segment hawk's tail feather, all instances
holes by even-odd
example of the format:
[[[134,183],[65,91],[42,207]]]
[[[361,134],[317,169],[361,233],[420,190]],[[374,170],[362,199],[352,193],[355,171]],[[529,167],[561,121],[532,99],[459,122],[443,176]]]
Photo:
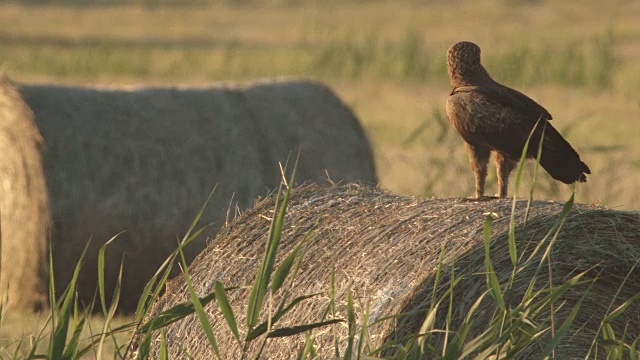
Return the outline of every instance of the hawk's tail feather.
[[[580,158],[578,154],[572,147],[551,124],[547,123],[545,127],[545,132],[540,162],[541,166],[555,179],[567,184],[578,182],[587,182],[586,174],[590,174],[590,169]],[[535,156],[537,152],[538,142],[534,140],[535,145],[531,150],[534,152],[529,154]]]

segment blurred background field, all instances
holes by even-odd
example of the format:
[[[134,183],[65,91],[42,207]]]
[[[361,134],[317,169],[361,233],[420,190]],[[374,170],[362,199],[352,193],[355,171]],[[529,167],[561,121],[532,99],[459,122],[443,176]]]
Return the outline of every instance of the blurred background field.
[[[382,187],[399,194],[429,197],[461,197],[473,195],[473,179],[462,142],[447,120],[443,105],[450,90],[446,73],[445,51],[455,41],[470,40],[482,46],[485,65],[495,79],[526,93],[543,104],[554,116],[553,124],[567,137],[593,171],[587,183],[578,187],[576,201],[624,209],[640,209],[640,19],[640,1],[481,0],[477,1],[267,0],[263,1],[97,0],[27,0],[22,2],[0,1],[0,70],[16,81],[116,85],[145,84],[200,84],[223,81],[248,81],[258,78],[288,76],[316,78],[329,84],[356,111],[373,145]],[[544,173],[539,175],[536,199],[566,200],[573,188],[553,181]],[[34,318],[0,326],[0,346],[6,346],[6,337],[42,321]],[[492,167],[487,193],[498,192]]]
[[[49,313],[45,312],[38,314],[21,314],[18,316],[10,315],[2,319],[0,326],[0,359],[13,359],[14,353],[18,350],[17,354],[23,354],[16,359],[25,358],[26,350],[36,347],[39,353],[44,353],[50,344],[48,336],[44,336],[45,339],[37,342],[35,341],[44,334],[47,335],[50,331],[50,327]],[[103,332],[105,317],[96,315],[88,318],[88,322],[81,336],[81,347],[88,346],[91,342]],[[109,322],[113,328],[130,323],[132,320],[126,317],[116,317]],[[113,354],[117,352],[111,340],[104,344],[103,354],[112,354],[104,358],[114,358]],[[114,335],[118,344],[125,344],[130,340],[130,336],[124,333]],[[83,357],[87,359],[97,358],[96,353],[98,349],[96,349]]]
[[[640,4],[636,1],[518,1],[514,0],[448,1],[218,1],[190,2],[151,0],[147,1],[42,1],[0,4],[0,68],[17,81],[83,84],[195,84],[283,76],[311,77],[327,82],[352,106],[362,121],[373,144],[382,186],[399,194],[446,197],[472,196],[473,181],[463,144],[446,119],[444,104],[449,90],[444,55],[449,45],[460,40],[472,40],[482,46],[484,63],[495,79],[521,90],[543,104],[554,115],[554,124],[570,141],[593,171],[587,184],[578,187],[578,202],[598,202],[614,208],[640,209],[640,62]],[[536,198],[564,200],[573,188],[553,181],[545,174],[541,174]],[[493,169],[487,190],[497,192]]]

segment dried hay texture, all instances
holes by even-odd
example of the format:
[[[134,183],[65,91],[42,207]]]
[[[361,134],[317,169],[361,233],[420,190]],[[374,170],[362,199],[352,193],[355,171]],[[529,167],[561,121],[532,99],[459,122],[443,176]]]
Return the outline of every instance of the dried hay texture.
[[[407,313],[415,314],[395,321],[387,320],[370,327],[374,347],[407,334],[417,333],[428,309],[441,247],[445,249],[446,275],[454,263],[456,274],[469,276],[455,288],[453,326],[465,316],[471,304],[486,288],[482,224],[488,211],[499,215],[493,224],[492,262],[503,285],[511,273],[507,242],[512,200],[470,201],[462,199],[420,199],[395,196],[373,188],[352,184],[325,188],[312,185],[295,189],[286,217],[280,253],[280,259],[294,247],[310,229],[317,225],[295,282],[291,299],[298,295],[318,293],[322,295],[304,303],[283,318],[281,326],[313,323],[320,320],[327,308],[331,268],[335,269],[336,312],[338,317],[346,318],[346,295],[350,287],[355,293],[356,314],[362,317],[365,305],[369,307],[369,324],[388,315]],[[556,286],[578,272],[590,269],[587,278],[599,277],[583,303],[573,328],[555,354],[557,359],[583,358],[613,297],[625,276],[630,275],[613,308],[640,291],[640,269],[632,267],[640,260],[640,213],[616,211],[576,204],[566,219],[553,250],[552,280]],[[212,292],[214,281],[219,280],[227,287],[249,285],[263,256],[274,201],[272,197],[261,201],[222,230],[193,262],[190,268],[193,284],[200,297]],[[196,359],[214,358],[197,317],[191,316],[166,328],[170,358],[181,358],[183,349]],[[527,201],[517,201],[516,232],[518,249],[539,241],[555,222],[563,204],[541,201],[533,201],[525,234],[522,223]],[[215,327],[219,346],[225,359],[239,358],[239,348],[214,302],[206,308]],[[262,357],[274,359],[294,358],[305,336],[270,339]],[[180,302],[189,301],[184,279],[181,275],[167,285],[167,293],[155,305],[150,317]],[[613,325],[617,335],[626,330],[627,340],[640,336],[640,305],[636,303]],[[321,358],[333,358],[333,330],[314,330],[315,342]],[[248,288],[228,292],[238,323],[244,325]],[[589,285],[584,285],[567,294],[555,320],[557,327]],[[485,308],[490,298],[483,303],[475,317],[475,324],[482,325],[492,316]],[[346,347],[347,327],[343,324],[335,326],[341,350]],[[530,281],[532,272],[526,270],[513,287],[523,291]],[[541,350],[540,344],[533,344],[522,352],[522,358],[531,358]],[[439,313],[435,328],[444,328],[446,309]],[[538,278],[539,286],[547,286],[548,273],[544,271]],[[158,356],[158,338],[154,341],[152,359]],[[449,288],[446,276],[438,292]],[[584,325],[584,330],[573,333],[578,327]],[[363,319],[359,317],[356,324],[363,324]]]
[[[49,212],[47,191],[43,172],[41,154],[42,138],[34,121],[33,114],[22,98],[15,84],[0,74],[0,259],[0,306],[5,309],[30,310],[39,308],[46,303],[44,295],[46,290],[41,279],[44,273],[49,225]]]
[[[313,81],[284,79],[278,81],[200,88],[94,88],[48,85],[22,85],[19,90],[35,116],[35,120],[44,139],[43,160],[51,207],[53,255],[56,290],[59,295],[71,278],[75,266],[87,242],[91,238],[86,260],[78,282],[78,292],[82,301],[89,302],[94,297],[97,280],[97,253],[100,246],[117,233],[124,231],[106,250],[106,286],[108,295],[113,291],[121,262],[124,256],[124,270],[120,310],[133,311],[144,285],[173,250],[188,228],[200,207],[216,184],[217,188],[201,223],[216,223],[210,230],[209,236],[224,223],[231,205],[230,217],[234,215],[236,206],[242,210],[251,206],[255,198],[276,186],[280,178],[279,163],[301,150],[299,167],[300,180],[326,181],[327,175],[333,180],[377,182],[370,146],[352,111],[326,86]],[[186,255],[191,259],[205,247],[205,236],[187,248]]]

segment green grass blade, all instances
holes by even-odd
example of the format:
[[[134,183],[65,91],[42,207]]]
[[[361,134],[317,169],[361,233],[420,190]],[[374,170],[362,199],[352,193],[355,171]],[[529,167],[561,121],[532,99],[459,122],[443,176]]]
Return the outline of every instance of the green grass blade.
[[[347,293],[347,313],[348,335],[348,341],[347,345],[343,359],[347,360],[352,358],[353,354],[353,346],[355,338],[356,328],[355,318],[355,314],[352,289],[350,287]]]
[[[544,262],[547,258],[552,248],[556,241],[563,224],[565,220],[572,208],[574,203],[574,192],[570,197],[557,217],[556,220],[550,229],[546,234],[542,240],[540,240],[525,262],[526,264],[530,264],[534,260],[536,255],[543,251],[543,255],[541,256],[531,281],[524,295],[525,299],[530,298],[534,289],[535,280],[544,266]],[[543,250],[544,245],[547,247]]]
[[[107,328],[105,336],[109,336],[112,337],[113,343],[117,348],[115,350],[118,354],[114,354],[114,358],[121,359],[126,358],[126,354],[121,353],[122,347],[129,348],[129,346],[118,346],[118,341],[115,337],[116,334],[125,334],[130,335],[135,332],[139,324],[135,322],[130,322],[112,329],[109,329],[110,326],[104,328]],[[103,339],[103,334],[101,333],[99,334],[95,334],[90,337],[92,340],[82,349],[78,352],[78,357],[82,357],[91,352],[93,352],[94,358],[98,358],[98,352],[94,350],[100,343]]]
[[[490,251],[491,231],[493,216],[492,214],[487,214],[483,227],[484,233],[485,262],[485,268],[487,285],[493,297],[499,306],[501,310],[505,311],[506,309],[505,303],[502,294],[501,288],[493,267],[490,256]]]
[[[52,323],[52,327],[56,328],[55,327],[56,320],[54,315],[54,311],[57,307],[57,303],[55,291],[55,281],[53,265],[53,259],[52,255],[53,251],[51,242],[49,242],[49,257],[48,262],[49,274],[49,298],[51,314],[51,318],[50,319]]]
[[[153,303],[160,293],[170,274],[171,270],[170,264],[172,264],[177,253],[173,252],[161,265],[152,277],[145,285],[136,307],[135,316],[136,321],[141,322],[144,318],[148,309],[148,304]],[[161,274],[160,281],[156,284],[157,280]],[[156,288],[154,292],[154,284]]]
[[[58,310],[58,322],[54,328],[51,337],[50,351],[49,356],[53,359],[61,359],[63,356],[67,339],[70,320],[71,316],[73,315],[71,310],[73,303],[77,279],[85,257],[90,242],[87,243],[76,265],[71,281],[63,293],[59,309],[52,309],[52,311]]]
[[[617,298],[632,274],[633,274],[636,267],[640,264],[640,260],[638,260],[632,267],[629,271],[620,285],[619,285],[617,290],[610,302],[606,312],[608,315],[602,320],[598,329],[597,334],[599,334],[602,330],[602,325],[609,323],[615,319],[623,313],[629,305],[633,303],[640,294],[640,293],[633,296],[622,304],[611,313],[611,309]],[[597,335],[593,340],[588,352],[587,353],[587,357],[588,357],[596,344],[597,340]]]
[[[108,311],[106,305],[106,301],[104,281],[105,277],[104,271],[105,267],[105,255],[106,247],[114,241],[117,237],[123,233],[122,231],[111,238],[100,247],[98,254],[98,283],[99,297],[100,297],[103,314],[106,318]]]
[[[362,321],[361,330],[359,336],[359,341],[358,348],[356,356],[356,360],[360,360],[364,352],[365,344],[366,342],[368,348],[370,348],[370,342],[369,325],[368,321],[369,317],[369,304],[367,303],[364,310],[364,314],[362,314]]]
[[[430,342],[431,337],[430,332],[432,330],[435,323],[435,316],[438,310],[437,309],[440,303],[437,299],[437,290],[440,283],[444,260],[445,252],[445,247],[444,243],[441,247],[441,251],[439,255],[438,264],[436,270],[429,309],[421,327],[418,333],[424,334],[426,333],[430,334],[419,338],[418,343],[421,353],[424,353],[426,345]]]
[[[529,142],[533,133],[533,130],[526,141],[517,167],[513,193],[512,205],[510,222],[508,238],[508,242],[509,256],[513,267],[517,266],[517,252],[515,240],[515,219],[517,199],[517,195],[520,184],[523,171],[526,160]]]
[[[152,332],[148,332],[140,342],[137,350],[138,352],[136,358],[136,359],[145,360],[149,358],[152,336]]]
[[[273,274],[273,277],[271,285],[271,290],[274,294],[279,290],[284,283],[287,278],[298,253],[301,244],[295,248],[282,262],[276,269]]]
[[[205,211],[211,199],[217,188],[216,184],[192,221],[188,230],[175,251],[167,257],[150,280],[146,283],[137,305],[135,314],[137,321],[141,323],[146,315],[148,309],[148,305],[154,302],[159,296],[162,291],[165,284],[170,275],[175,258],[178,256],[180,250],[186,246],[212,225],[204,226],[194,233],[193,231],[199,222]]]
[[[428,334],[432,330],[433,330],[440,302],[435,303],[437,304],[431,304],[430,309],[428,313],[419,330],[419,334]],[[421,336],[417,341],[421,353],[424,353],[429,339],[425,336]]]
[[[601,331],[603,338],[602,344],[606,345],[605,346],[607,355],[607,359],[621,359],[622,355],[620,352],[619,346],[617,345],[616,336],[614,331],[610,324],[606,323],[602,327]]]
[[[162,360],[168,360],[168,351],[166,335],[166,328],[163,328],[161,332],[161,337],[159,347],[159,359]]]
[[[189,288],[190,287],[189,291],[191,299],[194,305],[194,310],[197,315],[203,330],[205,333],[209,342],[217,356],[220,357],[219,351],[213,330],[211,325],[205,312],[202,304],[196,295],[192,285],[189,284],[191,282],[189,278],[187,281]]]
[[[289,284],[291,287],[295,280],[301,264],[307,252],[308,248],[308,244],[315,232],[317,224],[313,225],[309,231],[304,234],[303,238],[295,249],[297,253],[296,261],[295,261],[288,274]]]
[[[273,324],[276,323],[279,319],[301,302],[307,299],[320,295],[322,293],[317,293],[315,294],[305,295],[297,297],[293,300],[292,300],[290,304],[283,308],[278,310],[272,317],[269,321]],[[260,324],[247,333],[245,340],[247,342],[251,341],[256,338],[268,331],[268,321],[265,321]]]
[[[331,319],[329,320],[314,323],[287,327],[276,329],[268,333],[267,338],[286,337],[291,336],[314,329],[341,322],[345,321],[341,319]]]
[[[532,177],[532,181],[527,201],[527,205],[525,211],[525,215],[524,220],[525,228],[528,221],[528,219],[533,198],[534,190],[536,185],[538,169],[539,169],[543,143],[544,143],[545,134],[544,127],[543,130],[537,151],[536,158],[534,165]],[[547,124],[545,120],[544,126],[545,128]],[[538,124],[535,125],[538,126]]]
[[[313,344],[314,340],[310,333],[311,332],[309,332],[305,334],[305,341],[304,345],[298,355],[296,359],[299,360],[313,359],[317,359],[318,355]]]
[[[236,340],[240,343],[240,338],[236,320],[226,294],[224,286],[218,281],[216,281],[214,286],[215,296],[216,300],[225,319],[230,329]]]
[[[602,321],[606,323],[608,323],[612,321],[616,318],[620,316],[627,308],[635,302],[636,302],[640,301],[640,293],[638,293],[626,301],[617,308],[603,319]]]
[[[555,348],[559,343],[569,329],[573,322],[580,308],[582,300],[575,305],[565,320],[560,327],[556,330],[555,334],[551,340],[545,345],[545,347],[539,356],[539,359],[547,359]]]
[[[539,269],[543,267],[545,259],[547,259],[559,235],[562,226],[565,220],[573,206],[574,202],[575,191],[570,197],[568,201],[564,205],[562,210],[558,216],[558,218],[552,227],[550,231],[553,235],[550,242],[542,256],[539,263]]]
[[[520,185],[524,168],[524,165],[528,156],[528,152],[530,141],[541,120],[543,119],[539,118],[534,127],[531,131],[525,143],[518,163],[514,185],[514,192],[509,229],[508,240],[509,256],[513,267],[517,267],[517,253],[515,237],[515,218],[517,199],[517,195]],[[529,200],[531,201],[532,192]],[[538,149],[542,149],[540,145]]]
[[[278,217],[280,206],[279,204],[282,192],[282,183],[281,183],[277,192],[274,209],[274,216],[271,223],[267,242],[267,246],[264,257],[253,284],[249,295],[246,319],[247,326],[250,330],[254,326],[257,321],[263,302],[268,282],[265,278],[268,271],[269,256],[270,254],[269,250],[273,241],[276,224]]]
[[[187,263],[181,248],[180,249],[180,255],[182,262],[183,267],[185,280],[187,284],[189,294],[202,329],[205,333],[212,349],[217,358],[221,359],[220,353],[215,336],[213,332],[213,329],[201,302],[196,294],[192,284],[188,269]]]
[[[149,304],[153,304],[162,292],[172,270],[174,262],[181,250],[201,234],[213,224],[204,226],[194,233],[193,231],[203,214],[217,187],[216,184],[194,219],[185,235],[175,251],[167,257],[149,281],[145,285],[142,293],[138,301],[135,313],[136,321],[141,324],[147,313],[150,308]],[[129,350],[129,347],[125,352],[125,358]]]
[[[541,311],[550,304],[555,302],[559,299],[572,287],[585,283],[589,283],[593,284],[592,280],[585,281],[581,281],[582,277],[586,275],[589,270],[582,272],[575,275],[560,285],[554,287],[544,299],[536,303],[530,304],[530,311],[533,313],[537,313]]]
[[[392,358],[390,359],[395,360],[406,360],[408,355],[408,352],[406,347],[402,345],[398,345],[396,348],[396,352]]]
[[[123,270],[123,261],[121,263],[114,293],[110,307],[105,317],[105,320],[102,331],[102,334],[99,341],[97,353],[97,360],[100,360],[102,357],[103,345],[111,322],[115,314],[119,300],[120,296],[122,278]],[[103,306],[104,308],[104,301]]]
[[[274,215],[270,227],[265,255],[251,290],[249,297],[249,301],[247,311],[247,325],[250,330],[256,324],[258,317],[263,305],[270,278],[272,274],[278,247],[280,242],[287,207],[291,194],[292,187],[294,182],[297,163],[296,161],[288,186],[283,174],[283,179],[286,189],[281,204],[279,204],[279,200],[282,193],[282,182],[279,188],[276,198],[276,203],[274,209]]]
[[[84,324],[84,318],[76,319],[75,317],[78,313],[73,312],[74,318],[73,321],[70,321],[70,326],[71,336],[67,339],[67,343],[63,344],[64,348],[64,352],[60,358],[63,359],[72,359],[77,351],[78,350],[79,336],[83,329],[79,326]],[[74,311],[77,311],[77,299],[74,299]]]
[[[140,298],[136,312],[136,317],[140,320],[144,317],[146,304],[151,303],[157,298],[163,289],[165,283],[170,275],[174,259],[180,255],[183,262],[184,258],[182,250],[189,244],[198,237],[208,228],[213,224],[206,225],[195,231],[194,230],[202,217],[217,188],[218,184],[216,184],[199,210],[196,214],[189,227],[179,244],[177,249],[167,258],[149,282],[145,285],[144,292],[144,296]],[[163,275],[156,285],[156,280],[161,273]],[[155,290],[151,291],[154,287],[155,283]],[[149,294],[152,294],[150,299]]]
[[[11,358],[12,360],[17,359],[19,359],[19,355],[21,352],[21,351],[23,344],[24,338],[20,338],[13,353],[12,352]],[[0,240],[1,242],[1,238]]]
[[[176,305],[156,315],[145,323],[138,329],[138,333],[148,333],[167,326],[184,318],[196,312],[193,302],[185,302]],[[215,293],[211,293],[198,299],[201,305],[205,306],[210,302],[215,299]]]
[[[188,243],[187,239],[192,238],[191,235],[202,217],[217,188],[218,184],[216,183],[203,204],[192,221],[189,228],[185,234],[182,243]]]
[[[489,342],[495,338],[496,334],[499,334],[499,326],[490,326],[489,329],[479,336],[465,343],[462,348],[460,354],[460,358],[465,358],[472,353],[478,352],[482,350],[487,350],[486,348],[489,338]],[[488,293],[489,292],[485,292],[479,296],[471,307],[466,316],[465,321],[467,324],[473,320],[473,316]]]
[[[450,331],[450,326],[452,322],[453,314],[453,290],[455,286],[454,281],[450,281],[448,292],[445,296],[449,299],[447,310],[447,314],[444,332],[444,339],[442,349],[442,356],[444,356],[447,346],[448,348]],[[455,272],[455,267],[450,267],[450,273],[451,271],[450,279],[456,279]]]
[[[455,335],[447,347],[445,354],[442,359],[445,360],[456,360],[460,358],[465,340],[469,333],[472,322],[470,321],[465,321]]]
[[[433,287],[432,291],[431,302],[431,306],[432,306],[436,303],[437,289],[440,282],[442,270],[444,266],[443,267],[445,252],[445,247],[444,243],[441,247],[441,251],[439,255],[438,264],[436,270],[435,278]]]
[[[90,311],[88,308],[79,319],[76,323],[74,320],[73,331],[71,337],[66,345],[64,353],[62,357],[64,359],[74,359],[79,358],[78,353],[79,353],[80,339],[86,323],[86,321],[90,315]],[[77,303],[77,297],[76,299],[76,305]]]
[[[332,266],[330,274],[329,289],[329,302],[326,309],[321,318],[323,321],[330,312],[331,318],[336,319],[335,302],[335,296],[336,292],[335,283],[335,268],[336,267]],[[332,327],[331,332],[332,330],[333,342],[334,358],[339,359],[340,357],[340,352],[338,334],[336,327]]]
[[[508,244],[509,256],[513,267],[517,267],[517,251],[515,237],[515,221],[514,217],[516,212],[512,211],[510,224],[510,228],[508,238]],[[514,196],[514,205],[516,200]]]

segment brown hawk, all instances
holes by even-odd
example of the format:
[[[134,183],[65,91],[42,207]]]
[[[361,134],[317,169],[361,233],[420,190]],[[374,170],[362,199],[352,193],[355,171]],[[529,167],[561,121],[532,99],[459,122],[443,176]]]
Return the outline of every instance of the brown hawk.
[[[458,42],[449,48],[447,56],[447,64],[452,90],[446,104],[448,117],[466,143],[476,181],[476,198],[483,197],[489,159],[491,151],[495,151],[500,197],[507,197],[508,178],[521,156],[525,143],[533,130],[527,152],[527,158],[536,158],[541,138],[542,144],[540,164],[553,178],[567,184],[586,181],[586,174],[590,174],[590,170],[571,146],[549,122],[553,118],[546,109],[522,93],[499,83],[492,79],[480,62],[480,49],[476,44],[469,42]]]

